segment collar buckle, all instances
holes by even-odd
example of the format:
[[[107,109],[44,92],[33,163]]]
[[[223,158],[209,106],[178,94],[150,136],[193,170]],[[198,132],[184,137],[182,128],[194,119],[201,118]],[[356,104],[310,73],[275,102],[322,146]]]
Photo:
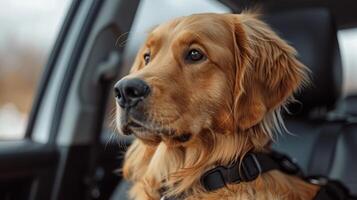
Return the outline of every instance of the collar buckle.
[[[202,185],[207,191],[211,191],[224,187],[226,183],[225,176],[227,168],[226,170],[226,168],[222,166],[218,166],[204,173],[201,178],[200,181]]]
[[[254,153],[249,153],[243,158],[242,162],[236,162],[231,165],[227,167],[222,166],[218,166],[210,170],[203,174],[200,181],[202,185],[207,191],[212,191],[224,187],[228,184],[236,183],[235,184],[242,182],[242,181],[247,182],[255,180],[262,172],[262,167],[259,161]]]

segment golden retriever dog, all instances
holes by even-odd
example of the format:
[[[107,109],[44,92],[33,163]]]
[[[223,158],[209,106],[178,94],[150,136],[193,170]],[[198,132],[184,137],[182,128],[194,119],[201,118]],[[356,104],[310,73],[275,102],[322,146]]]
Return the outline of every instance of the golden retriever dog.
[[[262,174],[253,181],[229,185],[212,192],[205,191],[200,182],[201,174],[218,165],[228,165],[233,161],[237,161],[249,152],[270,152],[269,145],[277,132],[284,127],[281,120],[280,110],[298,89],[307,82],[307,69],[296,57],[296,51],[276,34],[269,26],[260,20],[258,15],[251,12],[244,12],[240,14],[198,14],[178,18],[154,28],[149,34],[145,43],[139,51],[129,75],[121,79],[115,86],[117,109],[116,113],[117,127],[122,134],[133,134],[136,138],[126,153],[122,175],[133,184],[129,192],[130,199],[141,200],[157,200],[163,197],[181,197],[188,200],[201,200],[232,199],[236,200],[269,199],[304,200],[313,199],[320,187],[308,183],[298,177],[274,170]]]

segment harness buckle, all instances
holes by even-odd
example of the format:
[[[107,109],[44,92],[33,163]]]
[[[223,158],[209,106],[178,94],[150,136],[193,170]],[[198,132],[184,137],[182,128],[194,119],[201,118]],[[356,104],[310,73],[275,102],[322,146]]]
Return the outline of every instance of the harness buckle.
[[[326,177],[322,176],[310,176],[306,178],[307,181],[312,184],[322,186],[327,185],[327,184],[329,181],[330,180]]]

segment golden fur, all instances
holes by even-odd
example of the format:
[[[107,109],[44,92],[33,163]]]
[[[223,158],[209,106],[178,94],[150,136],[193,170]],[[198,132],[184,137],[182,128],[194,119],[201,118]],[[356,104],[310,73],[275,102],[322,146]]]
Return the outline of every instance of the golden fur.
[[[145,130],[132,131],[137,138],[127,151],[123,169],[124,177],[134,183],[129,193],[132,199],[139,200],[160,199],[159,188],[167,187],[166,195],[177,195],[184,194],[188,200],[209,199],[262,199],[284,199],[289,200],[312,199],[319,188],[295,177],[287,175],[279,171],[272,171],[263,174],[251,182],[231,185],[213,192],[205,192],[199,182],[200,176],[209,169],[219,164],[226,165],[242,157],[249,151],[264,152],[269,151],[269,143],[283,126],[281,122],[280,110],[284,105],[307,79],[306,67],[297,60],[295,50],[278,36],[254,14],[248,12],[237,15],[233,14],[200,14],[183,17],[170,21],[157,27],[150,33],[146,42],[139,52],[129,75],[123,78],[137,77],[144,80],[150,85],[152,92],[142,105],[142,113],[147,119],[144,123]],[[193,63],[184,61],[185,53],[192,48],[200,50],[207,57],[203,62]],[[192,136],[187,142],[178,141],[177,136],[188,134]],[[118,128],[122,126],[120,118],[124,111],[117,106]],[[151,59],[145,66],[143,55],[150,50]],[[159,130],[170,130],[165,132]]]

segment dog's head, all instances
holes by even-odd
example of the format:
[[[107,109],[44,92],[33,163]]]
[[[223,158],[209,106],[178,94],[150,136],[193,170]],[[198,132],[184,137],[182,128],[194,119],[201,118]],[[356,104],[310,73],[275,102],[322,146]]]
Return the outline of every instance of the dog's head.
[[[117,105],[117,125],[120,131],[125,134],[133,134],[146,143],[157,144],[163,141],[170,145],[183,145],[189,141],[205,137],[195,137],[206,132],[213,132],[219,134],[235,134],[261,125],[277,109],[287,100],[306,78],[305,67],[296,58],[296,53],[294,49],[276,35],[266,24],[257,19],[254,14],[245,13],[240,15],[226,14],[199,14],[176,19],[156,27],[149,35],[145,43],[139,51],[129,75],[117,82],[115,86]]]

